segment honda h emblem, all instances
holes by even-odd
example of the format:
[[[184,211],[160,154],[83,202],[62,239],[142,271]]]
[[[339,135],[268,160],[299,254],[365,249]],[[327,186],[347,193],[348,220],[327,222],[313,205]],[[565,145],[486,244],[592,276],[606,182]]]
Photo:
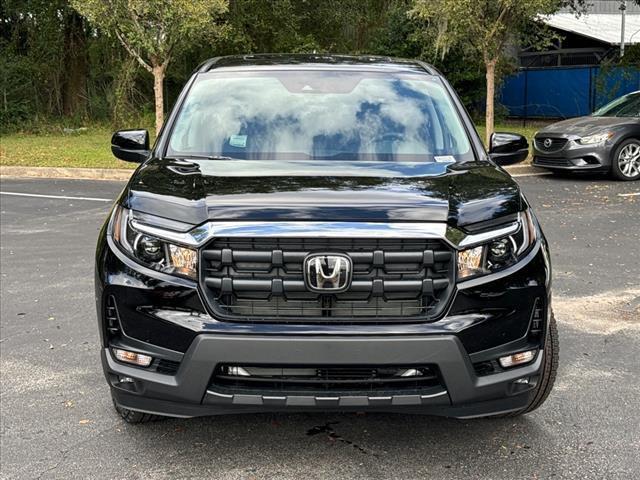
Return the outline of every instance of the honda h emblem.
[[[307,288],[313,291],[332,293],[336,293],[348,289],[351,283],[352,271],[352,262],[351,258],[343,254],[310,254],[304,260],[304,275]]]

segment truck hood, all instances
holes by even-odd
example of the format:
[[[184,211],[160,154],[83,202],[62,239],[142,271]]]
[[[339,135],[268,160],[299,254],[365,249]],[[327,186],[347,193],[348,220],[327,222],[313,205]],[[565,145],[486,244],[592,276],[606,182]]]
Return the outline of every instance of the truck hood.
[[[302,161],[187,160],[151,159],[134,172],[123,201],[134,210],[194,225],[210,220],[223,221],[290,221],[445,222],[457,226],[484,221],[519,211],[522,207],[519,187],[505,171],[487,162],[457,164],[452,162],[432,163]]]

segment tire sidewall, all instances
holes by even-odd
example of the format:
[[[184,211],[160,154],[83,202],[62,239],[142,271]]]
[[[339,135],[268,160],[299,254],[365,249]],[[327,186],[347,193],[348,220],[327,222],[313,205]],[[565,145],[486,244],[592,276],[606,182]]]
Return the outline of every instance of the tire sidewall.
[[[640,139],[633,138],[629,138],[622,141],[613,151],[613,155],[611,161],[612,175],[617,179],[623,181],[633,181],[640,180],[640,174],[634,177],[628,177],[624,175],[620,169],[618,162],[618,158],[623,148],[630,144],[634,143],[640,146]]]

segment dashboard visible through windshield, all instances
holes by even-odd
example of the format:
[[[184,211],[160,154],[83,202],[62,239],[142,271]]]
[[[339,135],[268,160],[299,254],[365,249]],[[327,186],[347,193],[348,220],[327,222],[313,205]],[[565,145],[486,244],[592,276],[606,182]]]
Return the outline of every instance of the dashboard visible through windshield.
[[[452,162],[473,159],[473,154],[467,134],[451,97],[439,79],[429,75],[401,73],[323,70],[258,70],[249,72],[219,71],[199,75],[192,86],[180,110],[172,130],[166,154],[173,157],[199,157],[252,160],[329,160],[405,162]]]

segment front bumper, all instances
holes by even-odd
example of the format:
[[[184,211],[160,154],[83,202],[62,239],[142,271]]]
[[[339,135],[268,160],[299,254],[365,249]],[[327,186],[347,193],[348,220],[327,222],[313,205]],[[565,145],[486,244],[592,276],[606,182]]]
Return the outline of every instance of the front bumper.
[[[538,301],[547,311],[550,285],[550,271],[546,243],[542,238],[522,261],[489,280],[477,279],[459,285],[444,317],[434,322],[382,324],[256,324],[219,321],[209,315],[195,284],[147,274],[103,240],[98,250],[96,277],[96,296],[102,339],[102,364],[116,404],[129,409],[168,416],[189,417],[218,414],[267,411],[351,410],[391,411],[461,417],[481,416],[519,410],[528,405],[541,372],[544,346],[540,338],[533,343],[530,335],[532,314]],[[441,376],[440,388],[419,392],[361,393],[284,394],[277,392],[237,393],[221,392],[212,387],[212,377],[217,364],[294,365],[435,365]],[[110,348],[115,346],[148,354],[156,359],[169,360],[180,367],[169,374],[154,368],[144,369],[123,364],[113,358]],[[477,374],[476,365],[501,356],[533,348],[540,349],[531,364],[486,375]],[[108,298],[116,299],[122,333],[115,341],[109,334],[105,310]]]
[[[610,170],[611,160],[611,155],[613,147],[611,143],[607,142],[603,144],[582,145],[573,138],[567,137],[567,143],[560,149],[553,151],[545,151],[537,146],[537,140],[534,140],[533,147],[533,159],[532,163],[534,166],[553,170],[572,171],[583,171],[602,172]]]
[[[107,349],[102,350],[103,366],[116,403],[120,406],[149,413],[182,417],[267,411],[302,411],[314,409],[350,411],[371,410],[467,417],[508,412],[525,407],[541,373],[542,350],[531,364],[486,377],[477,377],[465,349],[455,336],[382,338],[376,337],[343,338],[337,337],[283,337],[200,335],[192,344],[175,376],[169,376],[128,366],[115,361]],[[445,388],[422,394],[375,395],[363,393],[357,395],[319,394],[314,395],[246,394],[230,394],[217,392],[209,386],[215,365],[222,362],[252,364],[272,363],[294,365],[319,363],[343,365],[384,364],[437,364],[445,381]],[[134,379],[123,383],[119,380],[123,378]]]

